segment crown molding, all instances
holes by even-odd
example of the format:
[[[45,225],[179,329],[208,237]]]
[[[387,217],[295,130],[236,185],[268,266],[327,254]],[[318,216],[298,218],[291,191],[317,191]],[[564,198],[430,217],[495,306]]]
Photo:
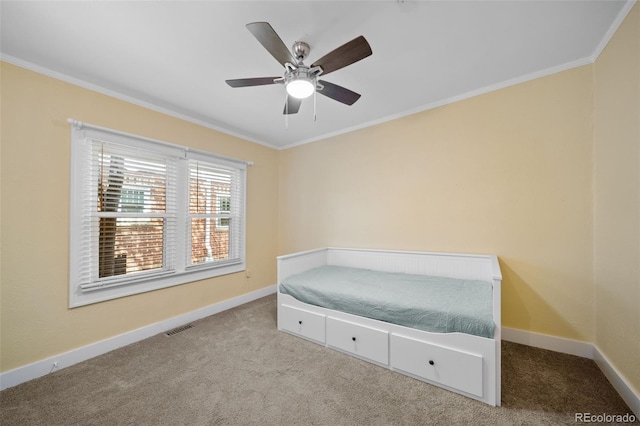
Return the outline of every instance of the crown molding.
[[[80,87],[154,111],[194,124],[213,130],[250,142],[265,146],[277,150],[279,147],[265,141],[251,137],[239,132],[231,130],[213,123],[193,117],[186,113],[176,111],[172,109],[160,106],[151,102],[91,83],[45,67],[5,54],[0,52],[0,60],[7,63]]]

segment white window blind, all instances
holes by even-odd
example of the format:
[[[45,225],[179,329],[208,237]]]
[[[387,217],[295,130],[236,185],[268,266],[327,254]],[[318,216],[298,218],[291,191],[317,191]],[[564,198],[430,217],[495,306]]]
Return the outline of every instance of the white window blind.
[[[242,183],[239,171],[231,168],[222,167],[208,162],[196,160],[189,160],[189,226],[188,233],[191,243],[185,247],[189,250],[186,254],[190,266],[214,263],[233,262],[241,261],[241,247],[242,201],[240,197],[241,192],[240,187]]]
[[[74,123],[72,131],[70,307],[77,306],[233,272],[244,270],[245,259],[245,195],[246,163],[239,161],[93,126]]]

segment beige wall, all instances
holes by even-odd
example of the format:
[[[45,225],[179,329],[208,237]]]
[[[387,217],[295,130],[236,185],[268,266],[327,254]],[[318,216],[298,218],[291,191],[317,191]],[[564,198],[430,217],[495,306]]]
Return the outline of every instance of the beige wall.
[[[277,231],[278,189],[278,151],[242,140],[7,64],[2,62],[1,75],[2,110],[1,155],[1,228],[0,311],[0,371],[6,371],[153,323],[274,284]],[[66,118],[74,118],[85,122],[255,162],[248,170],[247,217],[247,265],[251,272],[251,279],[240,273],[68,310],[69,161],[70,129]]]
[[[635,388],[636,395],[640,395],[640,5],[636,4],[595,63],[594,185],[595,191],[594,214],[595,220],[594,243],[596,322],[595,342],[598,348],[629,381],[630,385]]]
[[[592,68],[588,65],[347,134],[283,151],[280,157],[280,254],[324,246],[334,246],[484,253],[493,253],[499,256],[503,273],[503,324],[509,327],[591,342],[594,332],[593,311],[594,289],[592,274],[592,127],[593,97]]]

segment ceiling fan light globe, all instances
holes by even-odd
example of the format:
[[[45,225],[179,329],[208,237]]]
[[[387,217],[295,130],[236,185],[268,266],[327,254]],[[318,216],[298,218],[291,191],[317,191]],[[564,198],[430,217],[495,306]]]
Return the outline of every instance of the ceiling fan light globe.
[[[287,93],[291,96],[298,99],[302,99],[307,98],[313,94],[315,90],[315,86],[310,80],[304,79],[296,79],[288,82],[286,86]]]

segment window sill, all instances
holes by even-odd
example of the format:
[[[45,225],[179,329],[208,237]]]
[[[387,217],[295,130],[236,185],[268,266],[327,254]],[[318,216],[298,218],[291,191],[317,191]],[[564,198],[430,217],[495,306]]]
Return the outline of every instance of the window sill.
[[[161,289],[230,274],[241,272],[246,269],[244,261],[231,264],[208,268],[199,268],[185,271],[164,276],[153,277],[143,281],[137,281],[127,284],[84,292],[76,285],[74,293],[70,294],[69,307],[74,308],[119,298]]]

